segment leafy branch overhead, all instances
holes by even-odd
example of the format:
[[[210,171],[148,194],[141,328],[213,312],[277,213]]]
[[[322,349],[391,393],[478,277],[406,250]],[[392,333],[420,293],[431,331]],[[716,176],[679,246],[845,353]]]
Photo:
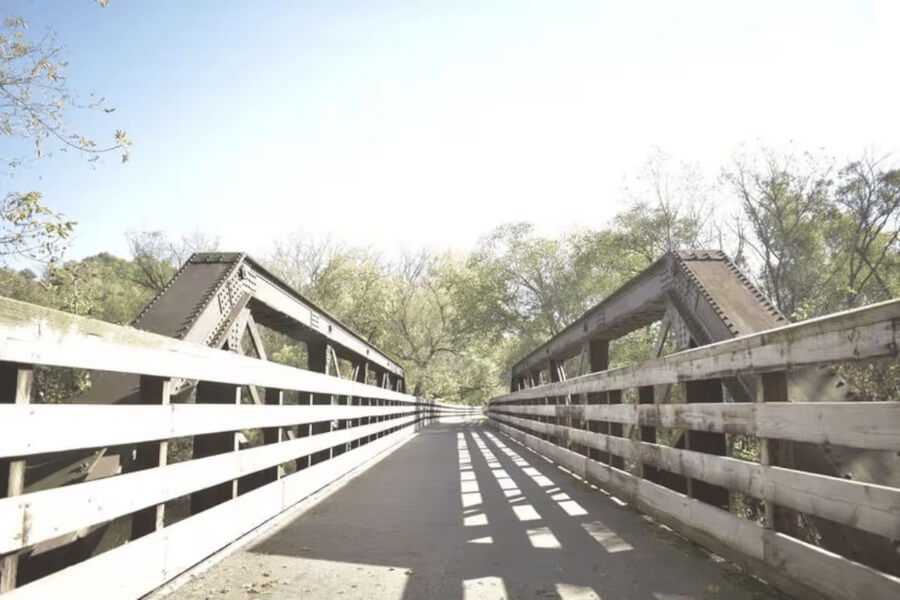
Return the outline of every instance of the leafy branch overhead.
[[[63,216],[41,204],[41,194],[37,192],[22,193],[12,192],[0,201],[0,216],[5,224],[0,231],[0,253],[7,255],[14,255],[34,260],[43,261],[51,259],[56,255],[59,245],[68,239],[74,228],[76,222],[63,219]]]
[[[65,119],[67,109],[76,108],[94,109],[110,113],[116,109],[106,106],[105,99],[92,97],[89,103],[81,103],[75,93],[68,87],[65,72],[68,63],[61,58],[61,49],[52,30],[36,38],[31,37],[27,22],[19,16],[5,16],[3,23],[3,31],[0,35],[0,134],[33,141],[36,158],[46,156],[50,151],[48,142],[55,142],[62,151],[73,149],[85,153],[90,161],[95,161],[104,153],[119,152],[122,160],[127,161],[131,142],[124,130],[115,131],[109,144],[103,144],[89,136],[68,130]],[[3,157],[10,167],[18,166],[24,159],[20,157]]]
[[[52,30],[34,36],[24,18],[7,14],[3,19],[0,33],[0,139],[6,139],[0,161],[4,166],[0,172],[11,177],[19,167],[52,155],[53,151],[76,151],[90,162],[95,162],[104,154],[117,153],[123,162],[128,160],[131,141],[124,130],[116,130],[105,144],[82,132],[71,130],[68,124],[69,110],[92,110],[107,114],[115,111],[104,100],[91,94],[89,102],[82,102],[68,84],[66,77],[67,62],[62,58],[62,50]],[[0,257],[16,256],[43,261],[58,258],[76,223],[46,207],[39,191],[7,191],[0,207]]]

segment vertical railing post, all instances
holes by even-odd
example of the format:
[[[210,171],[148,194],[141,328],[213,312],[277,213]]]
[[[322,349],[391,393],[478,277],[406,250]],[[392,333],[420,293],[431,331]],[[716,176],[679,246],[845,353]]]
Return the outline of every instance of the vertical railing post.
[[[150,376],[140,376],[139,403],[146,405],[160,405],[164,406],[170,404],[171,383],[170,379]],[[135,450],[135,459],[130,470],[138,470],[163,466],[167,465],[168,453],[168,440],[164,440],[157,442],[149,442],[138,444]],[[131,539],[133,540],[163,528],[165,516],[165,502],[136,512],[132,517],[131,532]]]
[[[241,494],[278,480],[282,475],[282,468],[280,464],[240,478],[239,489]],[[267,427],[262,429],[263,445],[282,443],[284,437],[284,430],[280,427]],[[264,398],[265,406],[283,406],[284,395],[281,390],[274,388],[266,388]]]
[[[194,436],[193,447],[193,459],[220,454],[226,452],[239,450],[237,432],[219,432]],[[228,482],[224,482],[196,492],[191,495],[191,514],[196,514],[211,507],[231,499],[237,496],[237,479]],[[197,386],[197,404],[240,404],[241,392],[240,387],[234,385],[200,381]]]
[[[529,378],[531,383],[531,387],[536,387],[541,385],[541,374],[539,370],[535,370],[530,372]],[[544,403],[542,399],[535,398],[530,400],[518,401],[517,404],[539,405]],[[539,422],[543,422],[544,421],[543,417],[533,415],[529,417]],[[541,433],[537,433],[536,436],[543,438]]]
[[[308,370],[321,373],[327,373],[328,357],[329,351],[327,343],[323,341],[311,341],[307,343],[307,350]],[[318,422],[310,425],[310,434],[314,435],[331,431],[331,423],[329,419],[328,421]],[[329,448],[315,453],[309,457],[309,467],[330,458],[331,452]],[[315,393],[311,395],[310,405],[326,405],[331,404],[331,396],[327,394]]]
[[[561,381],[560,363],[551,359],[549,363],[549,383],[555,383]],[[559,410],[558,405],[559,397],[546,397],[546,403],[554,406],[554,415],[559,415]],[[548,416],[546,419],[548,424],[557,425],[561,424],[557,416]],[[548,434],[545,438],[554,443],[558,443],[557,435]]]
[[[624,427],[622,422],[608,422],[608,433],[611,436],[622,438],[624,434]],[[606,402],[608,405],[621,404],[623,392],[622,390],[611,390],[606,395]],[[609,455],[609,466],[619,469],[624,469],[624,459],[610,452]]]
[[[656,429],[651,426],[642,426],[639,419],[635,424],[636,430],[635,432],[636,438],[643,442],[656,443]],[[638,388],[638,406],[643,405],[654,404],[654,386],[642,386]],[[656,468],[639,461],[638,466],[640,476],[654,482],[658,482],[658,477]],[[638,416],[641,410],[638,407]]]
[[[328,373],[343,378],[340,366],[340,360],[334,347],[329,344],[329,356],[331,360],[333,372],[329,369]],[[331,419],[331,430],[333,431],[345,429],[349,427],[349,420],[345,418]],[[352,399],[349,395],[331,395],[332,405],[348,406]],[[333,446],[330,453],[332,457],[339,455],[348,450],[349,443],[344,443],[337,446]],[[352,380],[352,374],[348,374],[348,378]]]
[[[720,379],[708,379],[685,382],[685,398],[687,403],[720,403],[724,401],[723,385]],[[702,431],[692,431],[686,430],[684,434],[685,448],[700,452],[722,456],[727,454],[725,435],[721,433]],[[726,488],[710,484],[700,480],[687,478],[687,491],[689,496],[710,504],[727,509],[729,505],[729,493]]]
[[[756,398],[757,402],[789,402],[786,373],[782,371],[762,374],[756,382],[757,388]],[[793,450],[790,442],[786,441],[764,438],[759,438],[760,452],[760,464],[788,467],[793,467]],[[796,536],[798,527],[792,511],[776,505],[769,501],[764,501],[765,515],[765,526],[776,531]]]
[[[354,380],[364,384],[368,382],[368,374],[369,368],[368,361],[360,361],[355,365],[354,372]],[[357,418],[351,421],[351,427],[356,427],[367,423],[367,419]],[[353,397],[353,404],[357,406],[362,406],[364,402],[363,397]],[[362,443],[359,439],[352,441],[351,448],[357,447]]]
[[[582,430],[589,430],[588,422],[585,416],[584,410],[587,403],[587,394],[576,394],[571,396],[571,403],[578,405],[578,419],[573,423],[573,427]],[[577,444],[574,449],[585,456],[590,456],[589,445]],[[582,352],[583,356],[589,355],[589,344],[585,343]]]
[[[598,372],[607,370],[609,365],[609,340],[595,339],[588,342],[588,355],[590,372]],[[588,420],[588,430],[595,432],[608,433],[608,422],[604,421]],[[605,393],[601,393],[594,392],[586,395],[586,404],[598,404],[605,401]],[[589,454],[592,459],[609,463],[609,453],[603,452],[591,447]]]
[[[0,369],[0,402],[24,405],[30,403],[34,378],[33,368],[11,363],[2,363]],[[26,460],[21,460],[4,461],[2,472],[5,476],[0,483],[0,491],[4,492],[2,497],[11,497],[20,495],[24,492]],[[13,590],[16,586],[19,556],[16,551],[3,557],[0,561],[0,593]]]

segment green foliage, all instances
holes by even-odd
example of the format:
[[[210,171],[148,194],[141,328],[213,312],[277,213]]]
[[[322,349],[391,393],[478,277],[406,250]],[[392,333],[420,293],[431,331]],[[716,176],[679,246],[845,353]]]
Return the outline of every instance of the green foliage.
[[[78,152],[91,162],[98,160],[104,153],[119,152],[123,162],[127,160],[131,142],[124,131],[115,131],[111,144],[105,146],[82,133],[71,131],[66,127],[67,110],[86,109],[110,112],[103,99],[93,98],[83,105],[67,84],[65,74],[67,63],[61,56],[61,50],[53,32],[32,39],[25,19],[14,15],[5,15],[0,28],[0,136],[11,141],[4,142],[5,151],[13,154],[0,156],[0,160],[7,168],[5,174],[10,175],[18,168],[31,160],[49,157],[53,149]],[[0,204],[0,257],[14,256],[46,262],[59,257],[75,224],[45,206],[39,192],[8,191]],[[25,150],[30,145],[34,151]]]
[[[727,224],[714,219],[707,200],[708,188],[689,166],[675,174],[657,154],[629,191],[643,194],[602,229],[573,231],[554,238],[542,236],[528,223],[506,223],[489,232],[468,255],[411,254],[392,264],[366,249],[346,249],[328,240],[318,241],[300,237],[279,244],[271,260],[272,269],[313,300],[394,356],[406,367],[410,391],[428,396],[479,404],[506,388],[510,366],[669,251],[721,245]],[[834,177],[829,163],[811,155],[778,154],[765,149],[739,159],[722,179],[741,202],[742,216],[735,234],[746,267],[782,311],[796,320],[894,296],[900,291],[900,250],[897,243],[900,227],[900,174],[875,160],[851,162]],[[611,343],[611,367],[633,364],[652,357],[660,328],[651,324]],[[889,368],[880,366],[856,371],[846,366],[844,373],[865,397],[895,398],[899,393]],[[582,359],[565,364],[569,377],[588,370]],[[274,352],[291,363],[301,360],[285,345]],[[670,342],[663,351],[675,351]]]
[[[701,210],[706,188],[689,176],[674,178],[657,160],[632,190],[643,189],[646,197],[626,207],[605,228],[575,230],[556,237],[541,236],[527,223],[509,223],[492,230],[468,254],[413,252],[391,262],[367,248],[346,248],[329,240],[298,236],[279,242],[266,263],[274,273],[405,366],[409,392],[477,405],[506,389],[511,365],[650,265],[662,252],[711,244],[723,226]],[[722,179],[741,202],[743,219],[736,230],[738,247],[746,250],[746,267],[781,309],[794,318],[808,317],[897,296],[900,291],[900,172],[885,162],[864,158],[836,171],[826,162],[811,156],[780,155],[764,150],[752,157],[742,157]],[[175,239],[159,231],[128,233],[131,261],[103,254],[76,261],[50,263],[42,274],[0,268],[0,294],[118,323],[128,323],[154,294],[162,290],[181,263],[193,252],[217,250],[218,241],[198,232]],[[863,398],[899,398],[895,364],[841,367],[842,372]],[[45,207],[37,195],[25,195],[9,206],[5,221],[34,227],[35,218],[44,222],[43,230],[63,239],[73,226]],[[633,364],[653,356],[659,325],[650,325],[611,343],[611,367]],[[305,368],[307,360],[305,348],[279,333],[263,330],[264,343],[272,360]],[[77,379],[60,379],[49,396],[54,398],[85,384]],[[584,373],[588,366],[576,357],[565,365],[569,377]]]
[[[40,278],[28,270],[16,271],[0,266],[0,295],[74,313],[93,317],[119,324],[129,324],[142,307],[152,298],[152,291],[135,282],[138,267],[135,263],[107,254],[101,254],[79,261],[71,261],[61,264],[51,263]],[[34,402],[55,403],[67,401],[91,386],[90,374],[85,370],[40,367],[35,370]]]
[[[102,153],[120,151],[123,162],[127,159],[130,142],[124,131],[115,131],[113,144],[102,146],[95,140],[80,133],[69,131],[65,125],[66,110],[74,108],[87,108],[110,112],[114,110],[106,106],[103,99],[92,98],[88,104],[82,104],[75,93],[67,87],[65,73],[68,64],[61,56],[62,50],[52,32],[37,38],[30,37],[27,21],[18,16],[5,15],[0,35],[0,134],[31,141],[34,146],[37,158],[47,155],[47,141],[54,141],[62,151],[76,150],[86,155],[89,160],[97,160]],[[15,165],[22,163],[22,158],[5,157]]]
[[[751,231],[744,239],[759,263],[759,277],[762,288],[784,313],[794,319],[802,318],[821,309],[817,302],[822,297],[814,292],[822,287],[825,272],[821,266],[829,261],[827,250],[832,232],[821,226],[837,216],[829,196],[832,183],[830,165],[807,153],[799,157],[785,156],[764,150],[760,158],[739,159],[732,170],[725,172],[724,178],[742,202],[743,213]]]
[[[62,216],[43,205],[41,194],[37,192],[21,193],[12,192],[0,201],[0,218],[3,222],[0,232],[0,256],[14,255],[33,260],[45,262],[59,255],[74,227],[76,222],[64,220]]]

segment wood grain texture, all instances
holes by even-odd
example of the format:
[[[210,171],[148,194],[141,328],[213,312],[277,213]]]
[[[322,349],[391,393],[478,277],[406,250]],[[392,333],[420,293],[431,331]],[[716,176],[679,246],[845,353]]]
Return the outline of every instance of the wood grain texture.
[[[71,597],[73,590],[90,590],[91,600],[118,600],[141,597],[256,527],[394,445],[400,443],[414,433],[408,428],[381,438],[374,442],[254,490],[173,525],[21,587],[4,596],[4,600],[40,600]],[[128,575],[111,577],[111,573]]]
[[[757,574],[800,598],[840,600],[847,598],[868,598],[886,600],[900,597],[900,579],[773,531],[720,509],[565,449],[492,419],[497,429],[513,439],[549,458],[575,473],[599,484],[612,493],[631,503],[639,510],[659,519],[684,535],[728,558],[745,565]]]
[[[590,374],[559,382],[545,384],[496,397],[490,401],[492,405],[528,399],[633,388],[648,385],[668,384],[700,379],[723,378],[775,371],[830,362],[897,356],[900,351],[900,333],[896,324],[900,317],[900,299],[886,302],[732,339],[643,362],[637,365]]]
[[[805,403],[729,403],[695,404],[534,406],[500,405],[490,407],[490,414],[562,416],[573,411],[591,420],[604,420],[643,426],[680,428],[688,430],[746,434],[759,437],[882,450],[900,450],[900,402],[817,402]]]
[[[376,434],[397,427],[407,427],[416,422],[416,418],[407,416],[360,427],[345,429],[247,449],[236,452],[229,452],[160,467],[32,493],[0,500],[0,552],[8,552],[25,547],[194,492],[212,487],[291,460],[366,436]],[[136,495],[133,490],[142,490]]]

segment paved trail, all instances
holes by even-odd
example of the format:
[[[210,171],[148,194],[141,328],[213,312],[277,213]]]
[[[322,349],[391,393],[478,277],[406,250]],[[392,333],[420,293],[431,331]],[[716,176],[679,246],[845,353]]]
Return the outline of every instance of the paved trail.
[[[488,427],[478,424],[434,425],[322,502],[266,539],[231,556],[169,596],[187,600],[252,598],[330,600],[497,600],[501,599],[624,600],[745,600],[781,597],[655,524]]]

